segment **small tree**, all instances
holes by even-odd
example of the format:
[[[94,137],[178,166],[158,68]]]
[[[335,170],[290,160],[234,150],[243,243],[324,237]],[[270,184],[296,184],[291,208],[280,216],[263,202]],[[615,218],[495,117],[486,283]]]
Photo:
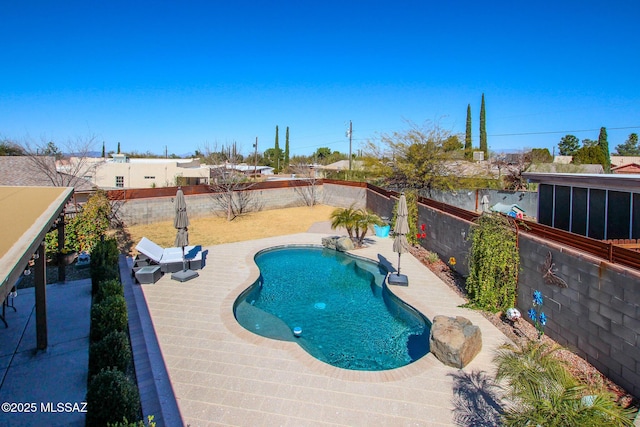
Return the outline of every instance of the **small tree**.
[[[467,109],[466,121],[465,144],[465,158],[468,160],[472,159],[473,154],[472,139],[472,127],[471,108],[469,103]]]
[[[561,138],[559,145],[558,143],[559,154],[563,156],[573,156],[580,147],[580,141],[576,136],[568,134]]]
[[[2,140],[4,141],[0,141],[0,156],[21,156],[25,155],[24,150],[17,144],[11,141],[7,140]]]
[[[436,123],[428,122],[421,127],[409,122],[411,128],[407,131],[381,135],[381,143],[387,147],[383,150],[371,141],[368,145],[365,154],[368,159],[372,159],[376,156],[381,159],[374,169],[374,173],[382,173],[386,181],[383,185],[396,189],[411,189],[423,190],[428,193],[433,189],[450,189],[455,185],[456,177],[449,173],[445,166],[445,162],[449,157],[443,147],[444,142],[450,137],[451,133],[443,129]]]
[[[627,139],[623,144],[616,146],[617,155],[622,156],[640,156],[640,147],[638,143],[638,133],[631,133]]]
[[[367,232],[374,224],[379,225],[383,225],[383,222],[379,216],[365,209],[356,209],[353,204],[348,208],[339,208],[334,210],[331,214],[332,223],[331,224],[332,229],[343,227],[347,230],[348,235],[353,242],[358,246],[362,245]]]
[[[489,158],[488,146],[486,130],[486,120],[485,101],[484,94],[483,92],[482,97],[480,113],[480,139],[479,146],[480,150],[484,152],[485,159]]]
[[[289,167],[290,159],[289,134],[289,128],[287,125],[286,132],[285,146],[284,155],[284,168],[286,169]]]
[[[307,206],[312,207],[316,205],[318,200],[317,188],[321,178],[317,177],[315,168],[311,167],[305,163],[299,163],[291,167],[296,177],[301,179],[306,185],[295,187],[295,191],[302,199]]]
[[[54,142],[42,143],[39,144],[28,141],[23,144],[22,148],[25,154],[30,160],[34,168],[39,172],[46,176],[52,186],[63,187],[76,187],[85,182],[85,176],[93,174],[98,164],[89,161],[90,157],[89,155],[95,142],[95,136],[91,136],[86,138],[78,138],[74,140],[68,140],[63,146],[62,151]]]
[[[610,172],[611,164],[609,148],[608,141],[607,132],[605,127],[601,127],[598,139],[597,147],[601,150],[604,161],[602,164],[606,173]]]
[[[576,152],[573,157],[572,162],[574,164],[599,164],[604,166],[606,160],[600,147],[596,145],[585,145]]]

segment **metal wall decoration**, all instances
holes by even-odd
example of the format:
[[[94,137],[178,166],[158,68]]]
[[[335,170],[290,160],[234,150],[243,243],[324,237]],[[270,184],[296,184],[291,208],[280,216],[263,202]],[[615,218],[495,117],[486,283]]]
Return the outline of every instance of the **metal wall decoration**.
[[[541,269],[546,284],[557,286],[561,288],[567,288],[568,286],[565,280],[556,275],[556,270],[555,265],[552,260],[552,253],[549,251],[544,263]]]

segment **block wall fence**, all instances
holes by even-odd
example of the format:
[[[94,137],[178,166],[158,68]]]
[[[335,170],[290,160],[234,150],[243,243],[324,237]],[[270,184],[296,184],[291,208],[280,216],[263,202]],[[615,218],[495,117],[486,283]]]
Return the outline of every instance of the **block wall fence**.
[[[636,397],[640,398],[640,273],[566,246],[520,231],[518,240],[521,261],[518,288],[517,305],[525,319],[535,289],[541,291],[544,297],[543,310],[548,318],[545,333],[560,344],[575,352]],[[472,226],[471,222],[429,206],[418,204],[418,225],[425,224],[427,237],[419,242],[426,249],[436,253],[446,262],[451,256],[456,258],[455,270],[464,276],[468,275],[468,256],[470,249],[469,232]],[[366,207],[381,216],[392,218],[393,208],[397,201],[397,193],[376,190],[357,183],[326,183],[315,186],[317,201],[322,204],[339,207]],[[146,224],[164,220],[172,220],[174,216],[172,196],[128,200],[120,206],[119,215],[126,224]],[[300,206],[305,206],[305,189],[291,187],[253,190],[256,206],[263,210]],[[193,218],[224,214],[210,194],[186,194],[189,216]],[[555,274],[567,283],[567,288],[562,288],[546,283],[543,276],[543,267],[550,252],[555,269]]]
[[[517,306],[528,322],[526,313],[531,306],[533,291],[540,290],[545,300],[542,309],[548,317],[545,333],[554,340],[582,357],[604,374],[636,397],[640,399],[640,272],[625,268],[588,254],[520,231],[518,237],[521,261],[517,297]],[[426,224],[427,238],[420,241],[423,247],[438,254],[445,262],[452,256],[456,258],[455,270],[466,277],[469,273],[468,256],[471,246],[468,237],[473,223],[419,203],[418,208],[418,225]],[[367,194],[367,207],[382,216],[391,217],[397,198],[369,190]],[[567,289],[545,283],[543,275],[545,262],[550,252],[555,273],[567,283]]]

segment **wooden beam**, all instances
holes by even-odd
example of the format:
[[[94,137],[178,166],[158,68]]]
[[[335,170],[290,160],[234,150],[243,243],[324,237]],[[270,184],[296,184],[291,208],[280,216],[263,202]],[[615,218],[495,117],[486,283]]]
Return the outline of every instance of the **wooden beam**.
[[[57,253],[58,259],[58,282],[63,283],[66,279],[66,266],[62,263],[60,259],[60,255],[61,251],[65,248],[65,216],[64,209],[60,215],[60,220],[57,227],[58,235],[58,249]]]
[[[43,241],[38,247],[37,251],[38,257],[35,261],[35,309],[36,327],[37,349],[42,350],[46,349],[48,345],[47,320],[46,305],[46,258],[45,245]]]

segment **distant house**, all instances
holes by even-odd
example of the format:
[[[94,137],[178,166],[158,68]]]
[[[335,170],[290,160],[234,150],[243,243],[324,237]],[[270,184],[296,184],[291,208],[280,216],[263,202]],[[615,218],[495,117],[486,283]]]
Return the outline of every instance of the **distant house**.
[[[610,157],[611,165],[612,169],[625,165],[630,164],[640,164],[640,156],[618,156],[612,155]],[[573,161],[573,156],[555,156],[553,162],[555,164],[569,164]]]
[[[236,164],[228,163],[229,162],[217,165],[211,165],[207,167],[212,171],[211,177],[219,170],[232,171],[238,172],[248,176],[261,175],[273,175],[274,168],[269,166],[255,165],[249,165],[245,163]]]
[[[104,189],[135,188],[164,187],[173,186],[178,184],[185,185],[209,184],[210,172],[209,166],[201,164],[199,159],[176,159],[154,158],[131,158],[123,154],[112,154],[111,159],[92,159],[100,164],[95,169],[95,174],[92,178],[95,185]]]
[[[638,163],[630,163],[626,164],[623,164],[619,166],[613,167],[611,168],[611,172],[615,174],[640,174],[640,164]]]
[[[606,239],[640,239],[640,175],[608,174],[531,173],[526,172],[522,175],[531,182],[538,182],[538,222],[553,227],[601,240]]]
[[[539,164],[532,164],[527,170],[527,172],[538,173],[564,173],[587,174],[604,174],[604,169],[602,165],[598,164],[582,164],[560,163],[541,163]]]
[[[342,160],[326,165],[314,165],[314,169],[318,172],[315,175],[325,177],[328,172],[340,172],[349,170],[349,160]],[[364,170],[364,162],[359,160],[352,160],[351,165],[351,169],[355,171]]]

